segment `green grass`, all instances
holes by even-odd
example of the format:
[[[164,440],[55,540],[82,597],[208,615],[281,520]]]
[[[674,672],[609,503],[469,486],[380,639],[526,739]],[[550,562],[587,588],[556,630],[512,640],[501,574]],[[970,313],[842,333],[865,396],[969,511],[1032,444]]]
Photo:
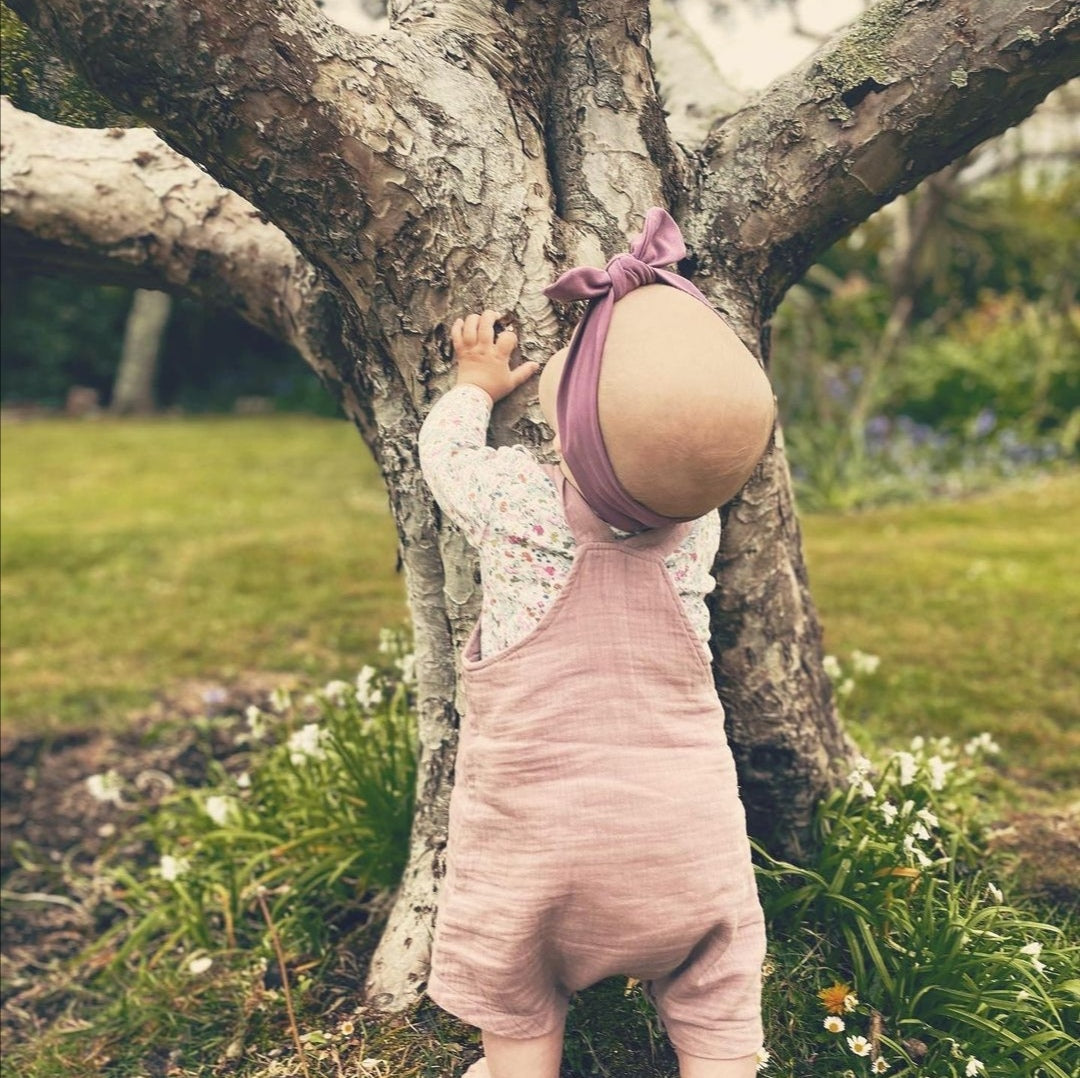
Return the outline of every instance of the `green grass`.
[[[48,421],[4,425],[2,436],[3,712],[5,723],[20,730],[79,723],[114,724],[180,678],[229,679],[247,670],[276,671],[317,682],[352,674],[373,655],[380,627],[400,624],[405,616],[402,582],[395,572],[396,539],[378,474],[356,432],[345,422],[281,416],[83,423]],[[881,656],[881,666],[844,704],[857,733],[865,739],[895,741],[917,734],[966,736],[987,729],[1004,746],[1003,763],[1018,781],[1061,789],[1078,780],[1080,693],[1074,671],[1080,628],[1080,584],[1073,538],[1080,533],[1080,475],[1017,484],[959,502],[928,502],[843,515],[814,514],[803,517],[811,584],[825,627],[827,649],[845,659],[855,647]]]
[[[17,730],[64,724],[122,722],[127,709],[144,705],[171,682],[190,677],[230,680],[244,670],[279,671],[318,681],[352,674],[376,652],[379,627],[401,625],[406,615],[401,581],[395,573],[396,538],[375,465],[356,432],[345,422],[302,417],[6,424],[0,432],[2,498],[3,716]]]
[[[826,649],[844,658],[855,648],[881,656],[880,671],[857,688],[845,710],[857,733],[869,742],[893,741],[917,734],[965,737],[987,730],[1002,744],[1002,761],[1010,775],[1023,784],[1075,789],[1080,779],[1080,685],[1076,675],[1080,629],[1080,577],[1075,536],[1080,535],[1080,476],[1076,474],[1024,482],[958,502],[930,502],[845,515],[809,515],[803,521],[810,582],[825,628]]]

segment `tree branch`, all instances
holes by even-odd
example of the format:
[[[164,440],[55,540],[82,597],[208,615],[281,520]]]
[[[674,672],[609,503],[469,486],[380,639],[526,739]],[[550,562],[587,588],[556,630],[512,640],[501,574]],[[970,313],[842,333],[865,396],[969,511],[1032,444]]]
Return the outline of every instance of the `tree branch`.
[[[279,228],[263,220],[257,210],[162,142],[150,129],[92,129],[64,127],[18,109],[5,97],[0,99],[0,217],[5,257],[36,268],[91,276],[97,281],[164,289],[229,308],[271,335],[296,347],[310,364],[326,376],[332,373],[326,361],[340,351],[339,321],[334,300],[321,273],[311,266]]]
[[[690,231],[708,243],[708,260],[744,282],[751,300],[760,295],[767,314],[823,250],[875,210],[976,145],[1022,120],[1054,88],[1080,72],[1080,17],[1072,0],[997,0],[974,6],[962,0],[882,0],[791,74],[780,79],[743,110],[715,126],[703,146],[704,163],[698,198],[701,208]]]

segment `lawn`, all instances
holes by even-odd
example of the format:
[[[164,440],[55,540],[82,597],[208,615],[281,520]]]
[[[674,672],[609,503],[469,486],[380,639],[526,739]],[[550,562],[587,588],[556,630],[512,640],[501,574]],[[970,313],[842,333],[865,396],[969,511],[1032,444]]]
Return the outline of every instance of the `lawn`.
[[[395,570],[396,539],[377,471],[353,428],[343,422],[300,416],[129,421],[6,423],[1,430],[2,474],[3,719],[9,732],[82,724],[119,724],[163,689],[185,678],[229,681],[245,671],[278,672],[314,683],[352,674],[375,653],[380,628],[404,622],[403,585]],[[1078,780],[1080,694],[1075,671],[1080,609],[1075,537],[1080,531],[1080,476],[1026,482],[959,502],[933,502],[844,515],[808,515],[803,521],[812,588],[825,626],[827,648],[846,663],[853,648],[881,656],[880,671],[860,681],[843,705],[860,739],[895,743],[916,733],[964,736],[987,729],[1003,745],[1006,768],[1021,782],[1063,792]]]

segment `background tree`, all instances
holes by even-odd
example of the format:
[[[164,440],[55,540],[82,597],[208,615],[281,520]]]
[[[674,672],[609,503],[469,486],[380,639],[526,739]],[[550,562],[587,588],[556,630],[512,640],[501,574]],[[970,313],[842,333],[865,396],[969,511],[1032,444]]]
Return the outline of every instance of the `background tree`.
[[[650,204],[666,204],[680,222],[692,253],[686,267],[748,342],[767,361],[769,319],[786,290],[834,240],[886,202],[1018,120],[1080,66],[1080,27],[1070,0],[997,0],[974,11],[958,1],[885,0],[745,107],[713,123],[701,144],[683,148],[667,127],[650,57],[648,8],[605,0],[574,4],[398,1],[387,33],[359,38],[332,24],[305,0],[257,0],[239,7],[192,0],[157,9],[132,0],[21,0],[11,5],[115,105],[154,125],[169,147],[148,132],[84,131],[64,136],[41,121],[4,112],[3,239],[34,246],[43,260],[222,298],[296,348],[336,390],[382,469],[397,525],[415,631],[421,700],[419,792],[410,860],[370,975],[369,992],[382,1006],[409,1003],[425,977],[456,739],[454,655],[475,617],[478,595],[474,563],[460,536],[441,520],[418,475],[414,439],[423,414],[449,380],[450,359],[444,326],[453,312],[485,306],[514,311],[529,358],[543,358],[566,336],[571,320],[544,301],[541,287],[562,269],[621,249]],[[780,433],[743,494],[726,508],[712,627],[718,686],[726,706],[752,828],[778,849],[797,850],[814,803],[848,753],[821,664],[820,631],[808,590]],[[496,411],[494,436],[542,447],[549,436],[526,389]]]

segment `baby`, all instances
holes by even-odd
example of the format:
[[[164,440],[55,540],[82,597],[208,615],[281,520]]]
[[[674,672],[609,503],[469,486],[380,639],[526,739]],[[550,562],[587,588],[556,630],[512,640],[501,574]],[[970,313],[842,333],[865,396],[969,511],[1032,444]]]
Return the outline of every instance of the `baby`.
[[[510,368],[517,337],[509,330],[495,336],[495,311],[458,319],[450,330],[458,367],[457,386],[435,405],[420,431],[420,465],[438,503],[479,551],[483,583],[482,615],[461,659],[466,699],[450,808],[447,872],[441,888],[428,993],[441,1007],[482,1029],[485,1057],[468,1071],[470,1078],[558,1078],[567,1005],[573,993],[617,973],[642,980],[677,1051],[681,1078],[750,1078],[761,1043],[760,972],[766,942],[736,778],[711,671],[706,603],[719,536],[717,507],[738,491],[768,444],[774,418],[772,393],[758,363],[690,282],[661,268],[685,256],[677,227],[663,210],[653,209],[631,251],[599,269],[573,269],[548,290],[553,298],[591,301],[569,347],[551,358],[540,380],[541,407],[558,440],[559,466],[542,466],[524,447],[488,448],[485,443],[492,405],[537,373],[534,362]]]

